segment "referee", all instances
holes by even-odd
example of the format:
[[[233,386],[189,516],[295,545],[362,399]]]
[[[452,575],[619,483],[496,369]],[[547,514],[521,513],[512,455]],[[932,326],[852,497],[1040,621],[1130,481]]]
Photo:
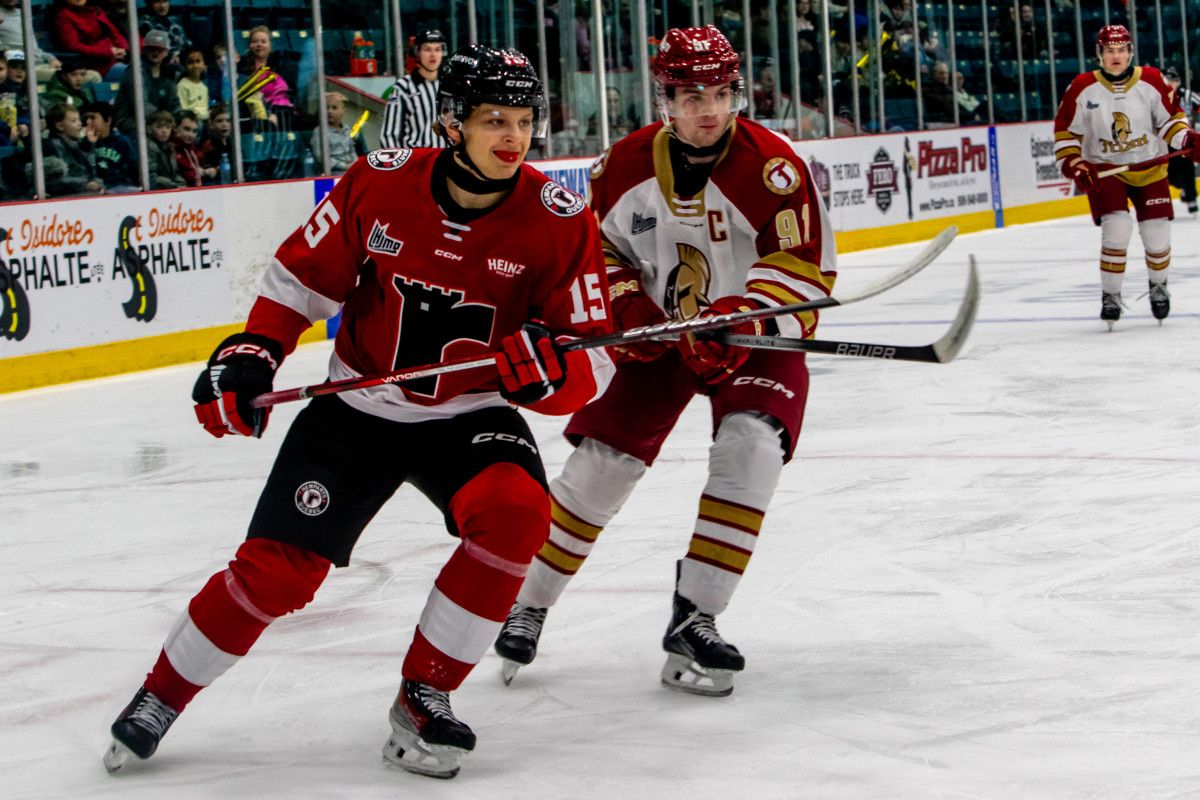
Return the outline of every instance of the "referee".
[[[410,74],[401,77],[392,88],[385,109],[380,141],[383,149],[423,147],[442,147],[446,144],[432,129],[438,113],[437,95],[439,84],[439,70],[444,57],[446,40],[440,30],[430,29],[420,32],[415,38],[413,48],[419,65]]]

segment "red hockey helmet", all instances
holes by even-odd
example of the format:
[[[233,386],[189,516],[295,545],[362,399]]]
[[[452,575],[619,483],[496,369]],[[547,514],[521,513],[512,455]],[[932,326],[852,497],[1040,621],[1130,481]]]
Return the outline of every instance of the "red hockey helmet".
[[[1130,32],[1124,25],[1106,25],[1100,29],[1097,37],[1096,44],[1097,48],[1099,49],[1108,44],[1128,44],[1132,48],[1133,40]]]
[[[700,113],[736,113],[744,105],[744,89],[738,54],[721,31],[711,24],[701,27],[675,28],[668,30],[661,40],[658,52],[652,64],[660,110],[665,117],[688,115],[686,111],[672,102],[677,88],[689,87],[700,88],[731,84],[732,90],[728,107],[703,109]]]

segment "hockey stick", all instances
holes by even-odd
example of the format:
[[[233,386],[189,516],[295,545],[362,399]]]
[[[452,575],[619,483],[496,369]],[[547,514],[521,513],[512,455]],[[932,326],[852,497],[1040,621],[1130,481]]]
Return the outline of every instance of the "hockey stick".
[[[971,256],[967,288],[955,318],[943,336],[931,344],[915,346],[874,344],[826,340],[809,340],[768,336],[725,334],[717,338],[723,343],[758,349],[770,349],[811,352],[846,356],[932,363],[947,363],[955,358],[963,346],[975,320],[979,301],[979,290],[975,258]]]
[[[635,328],[620,332],[578,339],[562,345],[565,351],[581,350],[649,340],[672,339],[686,333],[696,333],[728,327],[746,321],[850,304],[875,296],[903,282],[922,270],[947,248],[957,234],[956,226],[948,226],[905,266],[860,290],[839,298],[831,296],[789,305],[767,307],[728,314],[673,321]],[[313,397],[388,384],[396,384],[433,376],[494,365],[494,355],[467,357],[390,372],[265,393],[254,398],[251,403],[256,409]]]
[[[1097,177],[1102,178],[1123,173],[1129,171],[1140,171],[1164,164],[1174,158],[1182,156],[1186,157],[1190,157],[1190,150],[1180,150],[1162,155],[1134,164],[1116,166],[1098,172]]]

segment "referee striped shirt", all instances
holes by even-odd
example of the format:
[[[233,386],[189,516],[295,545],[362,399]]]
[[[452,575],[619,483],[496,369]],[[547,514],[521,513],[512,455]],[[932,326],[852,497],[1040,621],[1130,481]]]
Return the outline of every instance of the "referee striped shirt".
[[[423,78],[417,69],[410,74],[401,77],[393,87],[385,109],[380,139],[382,149],[421,147],[443,147],[446,143],[433,130],[432,125],[438,114],[437,94],[439,81],[430,81]]]

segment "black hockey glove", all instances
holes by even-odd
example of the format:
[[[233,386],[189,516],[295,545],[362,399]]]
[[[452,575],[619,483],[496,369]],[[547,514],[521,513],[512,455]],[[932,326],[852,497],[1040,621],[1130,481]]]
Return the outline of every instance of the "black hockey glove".
[[[251,333],[239,333],[226,338],[216,349],[196,382],[192,395],[198,420],[205,430],[219,438],[227,434],[260,437],[266,429],[270,408],[256,409],[251,406],[251,399],[272,390],[274,376],[283,358],[283,346],[269,337]]]
[[[550,396],[565,383],[566,369],[564,353],[547,328],[539,322],[527,322],[520,331],[503,339],[495,361],[501,378],[500,394],[512,403],[527,406]]]

